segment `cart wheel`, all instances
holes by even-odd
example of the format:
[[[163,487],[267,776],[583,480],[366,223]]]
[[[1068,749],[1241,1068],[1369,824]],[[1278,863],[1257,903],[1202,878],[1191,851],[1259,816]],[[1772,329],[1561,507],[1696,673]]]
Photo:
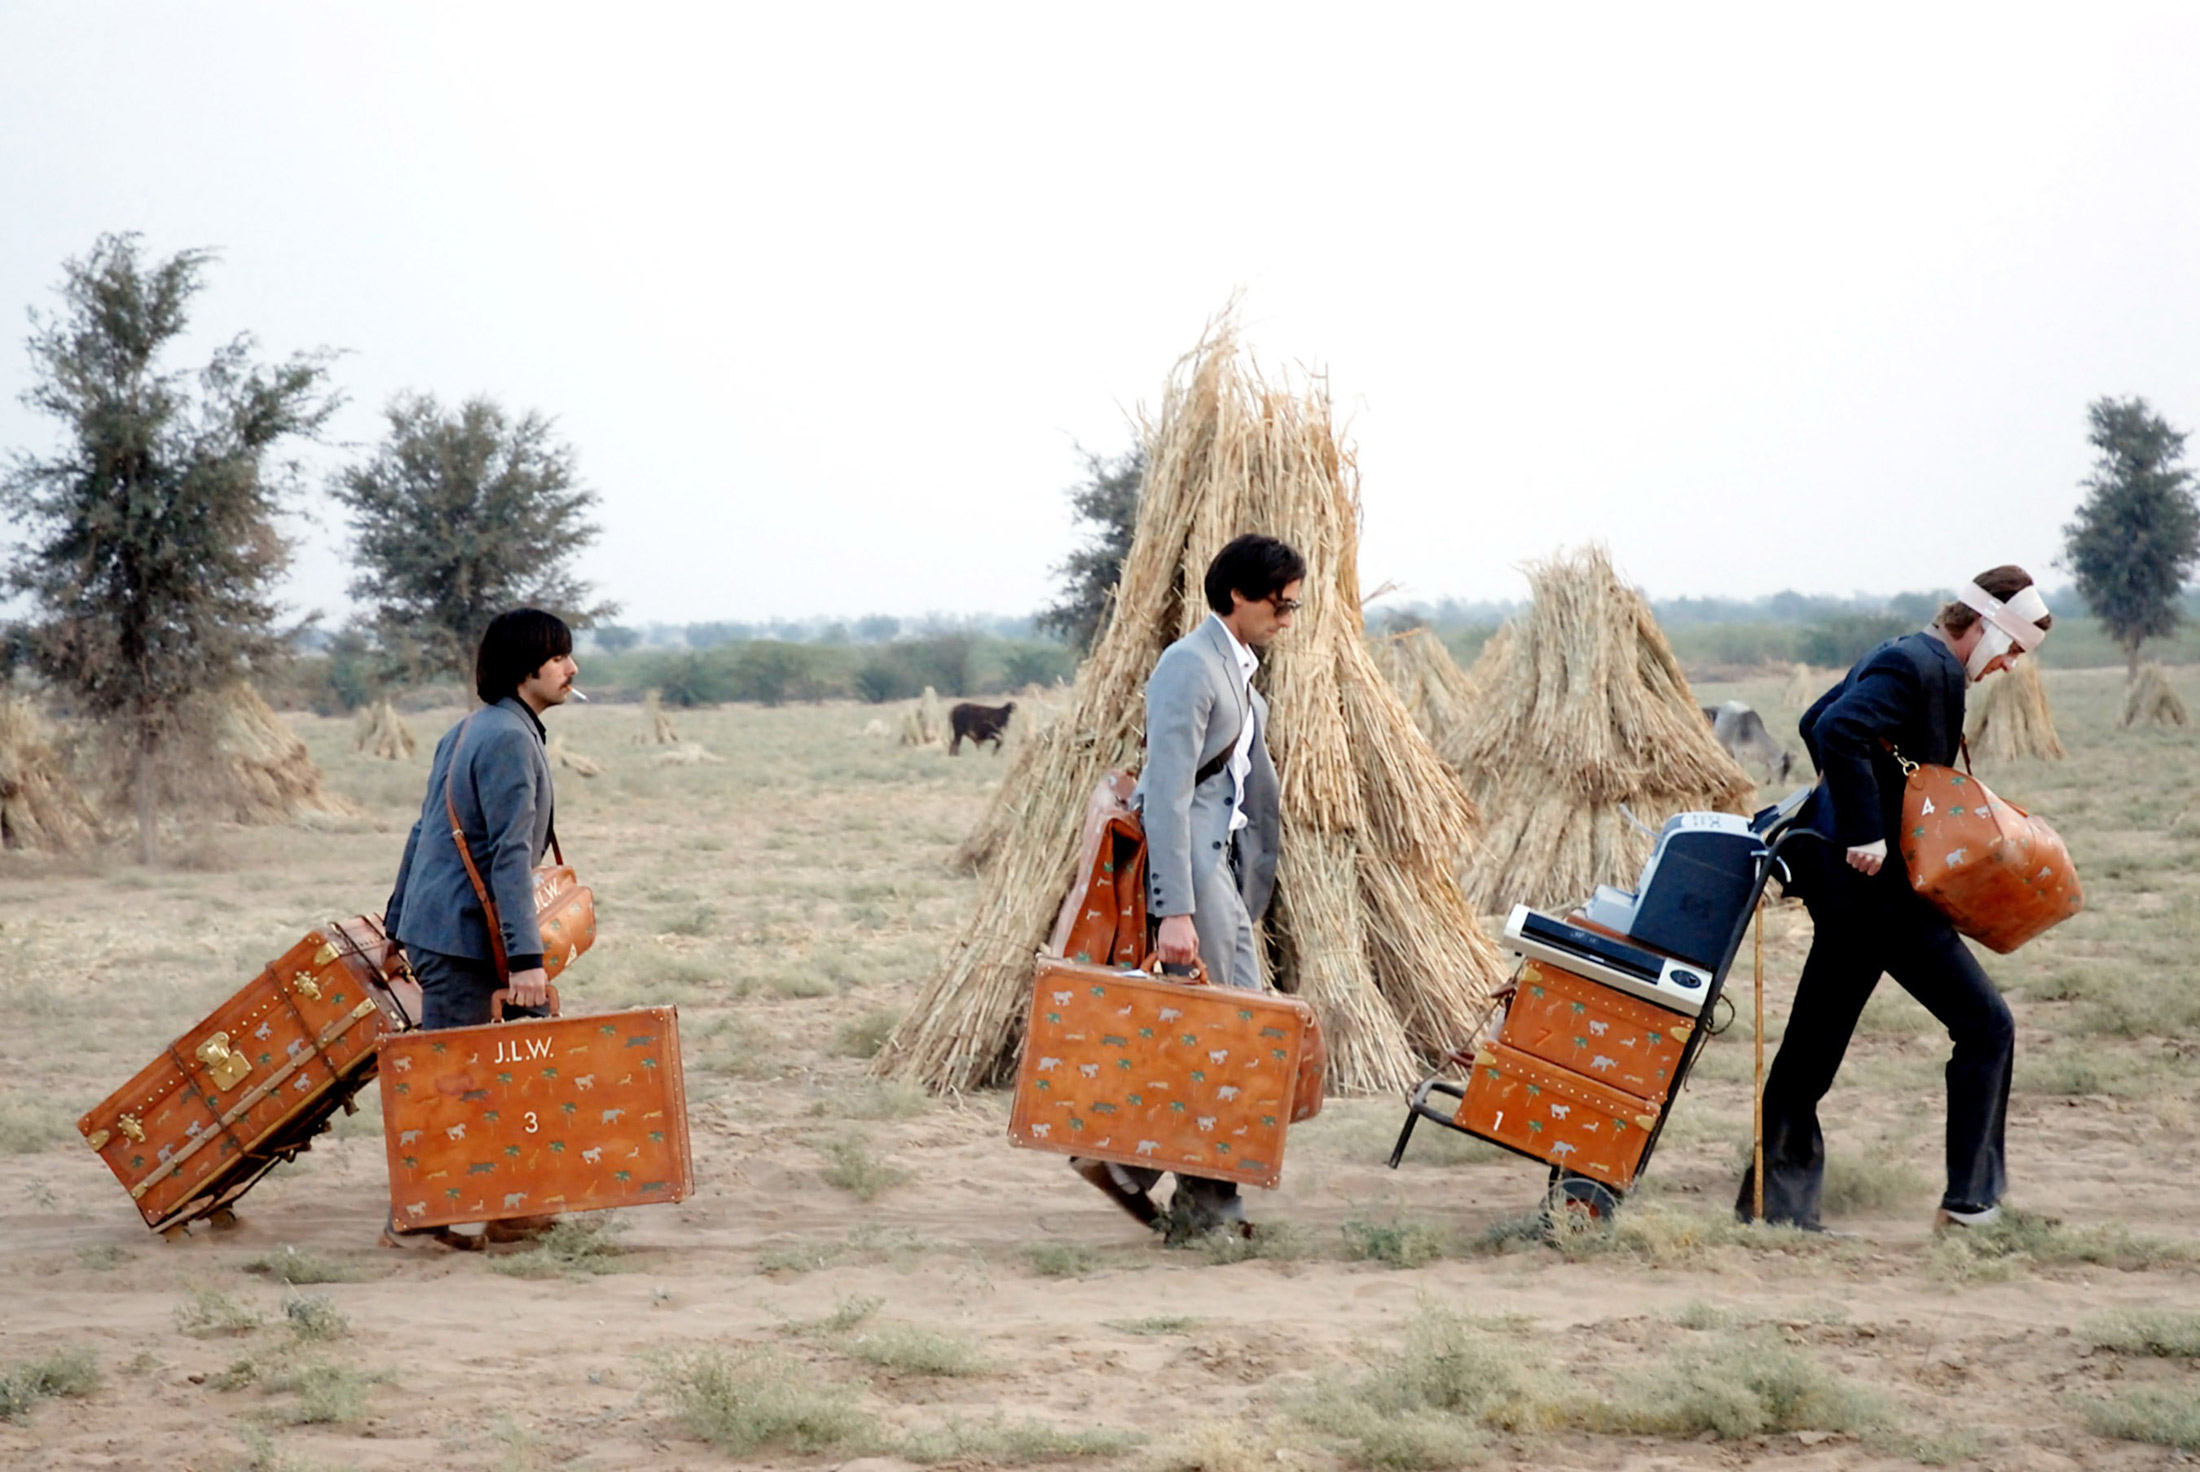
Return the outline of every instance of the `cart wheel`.
[[[1617,1216],[1622,1195],[1596,1179],[1561,1169],[1554,1169],[1545,1200],[1545,1215],[1554,1232],[1590,1230],[1607,1225]]]

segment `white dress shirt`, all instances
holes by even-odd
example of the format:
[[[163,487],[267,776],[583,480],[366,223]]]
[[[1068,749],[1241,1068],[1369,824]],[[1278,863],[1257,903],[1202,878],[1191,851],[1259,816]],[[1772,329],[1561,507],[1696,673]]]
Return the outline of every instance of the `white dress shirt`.
[[[1249,820],[1243,809],[1246,784],[1250,774],[1252,744],[1255,734],[1250,682],[1258,667],[1258,659],[1252,650],[1240,641],[1219,616],[1214,616],[1228,639],[1241,676],[1240,695],[1241,726],[1229,765],[1234,787],[1230,830],[1233,834],[1248,825]]]

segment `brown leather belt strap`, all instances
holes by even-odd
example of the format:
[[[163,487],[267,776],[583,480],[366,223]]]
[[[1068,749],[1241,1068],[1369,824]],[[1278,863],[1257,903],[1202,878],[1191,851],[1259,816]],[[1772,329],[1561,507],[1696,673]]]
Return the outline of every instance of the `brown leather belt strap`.
[[[466,872],[485,913],[495,969],[500,984],[509,986],[509,968],[498,911],[470,852],[452,794],[452,785],[461,749],[473,716],[469,715],[461,724],[446,766],[445,799],[451,834]]]

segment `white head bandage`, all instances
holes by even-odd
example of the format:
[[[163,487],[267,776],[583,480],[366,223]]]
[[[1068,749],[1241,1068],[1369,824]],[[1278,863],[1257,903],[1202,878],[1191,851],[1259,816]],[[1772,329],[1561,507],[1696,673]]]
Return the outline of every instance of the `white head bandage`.
[[[1960,589],[1957,600],[1982,615],[1982,635],[1969,656],[1966,669],[1972,682],[1981,679],[1986,665],[2013,647],[2025,653],[2036,649],[2048,633],[2036,623],[2049,612],[2036,586],[2026,586],[2004,603],[1971,582]]]

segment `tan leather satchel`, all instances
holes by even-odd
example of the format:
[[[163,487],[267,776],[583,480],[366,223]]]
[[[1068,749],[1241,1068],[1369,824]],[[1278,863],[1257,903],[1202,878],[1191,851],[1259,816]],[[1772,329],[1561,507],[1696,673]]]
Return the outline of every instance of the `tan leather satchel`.
[[[554,862],[535,867],[532,873],[533,897],[538,929],[543,945],[543,970],[553,981],[572,961],[591,947],[597,930],[592,889],[580,883],[574,870],[564,862],[552,820],[549,835]],[[497,976],[508,982],[510,973],[497,907],[471,855],[452,795],[452,782],[471,716],[467,717],[454,743],[446,773],[445,798],[451,833],[462,862],[485,913]]]
[[[1889,748],[1906,776],[1900,849],[1914,890],[1946,915],[1959,932],[2004,955],[2083,909],[2083,892],[2065,843],[2049,825],[1992,792],[1973,775],[1949,767],[1908,761]]]

